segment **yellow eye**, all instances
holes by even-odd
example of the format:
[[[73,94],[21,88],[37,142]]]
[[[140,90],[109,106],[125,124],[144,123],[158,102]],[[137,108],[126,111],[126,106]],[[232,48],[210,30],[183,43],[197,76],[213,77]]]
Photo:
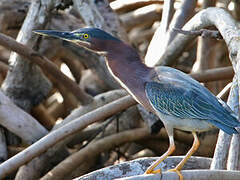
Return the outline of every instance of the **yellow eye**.
[[[89,36],[88,34],[84,34],[83,36],[86,40],[87,38],[88,40]]]

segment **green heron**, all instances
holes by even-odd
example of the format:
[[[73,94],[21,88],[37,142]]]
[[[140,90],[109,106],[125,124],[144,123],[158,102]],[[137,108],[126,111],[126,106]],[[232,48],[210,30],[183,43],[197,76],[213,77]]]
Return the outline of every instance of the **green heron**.
[[[184,179],[180,172],[183,166],[190,157],[199,147],[199,141],[196,132],[200,132],[207,131],[216,127],[231,135],[239,132],[234,128],[240,125],[235,115],[225,103],[217,98],[207,89],[198,82],[186,74],[180,71],[170,67],[165,67],[151,68],[142,63],[138,54],[134,48],[102,30],[95,28],[83,28],[70,32],[64,32],[52,30],[36,30],[35,33],[54,37],[69,41],[98,53],[104,54],[107,66],[113,77],[132,95],[134,99],[148,110],[159,116],[165,127],[169,137],[169,149],[155,162],[146,170],[145,174],[156,173],[161,173],[160,169],[155,170],[156,166],[174,152],[175,148],[173,133],[173,128],[192,132],[194,139],[193,145],[181,162],[173,169],[169,170],[177,173],[180,179]]]

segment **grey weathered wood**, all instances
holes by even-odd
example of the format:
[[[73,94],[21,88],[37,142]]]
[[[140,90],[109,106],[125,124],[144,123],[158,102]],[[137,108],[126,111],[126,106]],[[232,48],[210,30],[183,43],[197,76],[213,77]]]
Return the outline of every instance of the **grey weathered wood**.
[[[227,162],[228,161],[228,164],[233,160],[230,160],[229,162],[228,159],[229,149],[232,138],[233,137],[229,135],[220,130],[218,137],[218,139],[215,150],[211,166],[210,170],[211,169],[226,169]],[[236,112],[238,111],[238,86],[236,76],[233,79],[233,81],[229,96],[228,101],[228,103],[227,103],[232,110]]]
[[[111,166],[98,170],[77,178],[77,180],[111,180],[113,179],[126,177],[138,175],[143,175],[145,171],[151,164],[159,158],[155,157],[153,158],[140,158],[136,160],[126,162]],[[209,158],[195,157],[191,157],[186,164],[185,164],[183,169],[208,169],[212,160]],[[161,168],[163,172],[173,168],[179,163],[182,158],[183,157],[175,156],[171,156],[173,157],[169,157],[157,166],[157,168]]]
[[[162,52],[165,48],[166,40],[165,42],[166,33],[168,30],[169,25],[171,17],[172,17],[174,9],[173,7],[174,3],[174,0],[165,0],[164,2],[162,15],[161,19],[161,23],[160,25],[155,32],[149,45],[148,48],[145,58],[145,63],[150,66],[153,66],[154,64],[155,59],[158,59],[159,54],[161,54],[161,50]],[[159,47],[159,40],[162,40],[161,47]]]
[[[229,144],[230,146],[227,163],[227,170],[239,170],[239,166],[240,154],[239,152],[240,148],[240,141],[239,143],[240,138],[239,134],[234,134],[231,139],[227,138],[226,139],[223,143]],[[228,102],[228,104],[233,111],[237,114],[239,113],[239,85],[236,79],[237,79],[236,76],[235,77],[233,80],[233,81],[229,97]],[[223,150],[224,152],[224,149]]]
[[[0,91],[0,124],[18,136],[22,138],[26,143],[31,144],[35,142],[45,135],[46,135],[48,131],[35,119],[30,115],[12,103],[12,101]]]
[[[184,178],[184,180],[207,180],[205,179],[217,180],[221,179],[222,180],[238,180],[240,177],[240,173],[239,171],[235,171],[217,170],[184,170],[181,172]],[[134,176],[132,177],[116,179],[117,180],[160,180],[158,179],[165,180],[174,180],[179,179],[178,175],[176,173],[172,172],[164,172],[160,175],[158,174]]]

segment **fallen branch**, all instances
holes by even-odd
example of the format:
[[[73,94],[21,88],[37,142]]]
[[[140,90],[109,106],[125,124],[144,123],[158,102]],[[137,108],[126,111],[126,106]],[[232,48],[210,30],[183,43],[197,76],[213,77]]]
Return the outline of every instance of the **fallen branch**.
[[[219,161],[219,157],[220,157],[225,160],[227,159],[227,163],[226,164],[227,170],[234,170],[239,169],[239,161],[240,155],[239,151],[240,149],[240,145],[239,141],[240,139],[239,134],[234,135],[230,137],[227,136],[222,134],[223,136],[223,141],[218,140],[217,144],[216,149],[224,151],[218,154],[214,154],[214,161]],[[237,71],[233,79],[233,80],[229,96],[228,100],[228,104],[235,114],[238,114],[238,121],[239,119],[239,89],[240,85],[239,83],[240,81],[239,72],[237,69]],[[223,148],[225,145],[225,148],[229,145],[230,142],[230,148],[228,147],[228,149],[229,151],[227,155],[226,149],[225,149]],[[232,60],[232,61],[237,60],[239,63],[239,59],[233,57]],[[239,41],[234,42],[233,40],[233,43],[237,43]],[[239,46],[239,44],[235,44],[237,45],[238,48]],[[223,153],[226,156],[222,156]],[[238,55],[239,53],[240,51],[238,51]]]

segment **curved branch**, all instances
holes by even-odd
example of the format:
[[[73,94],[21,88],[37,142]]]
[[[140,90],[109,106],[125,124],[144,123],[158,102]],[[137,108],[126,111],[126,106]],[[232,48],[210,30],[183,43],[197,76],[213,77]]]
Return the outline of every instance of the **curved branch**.
[[[183,28],[183,30],[189,31],[194,30],[198,30],[203,29],[209,26],[216,26],[216,27],[220,32],[227,44],[231,54],[236,56],[237,49],[236,42],[235,40],[240,36],[240,33],[237,27],[238,27],[236,22],[226,10],[219,8],[208,8],[206,9],[201,11],[192,18]],[[191,42],[192,41],[197,37],[195,36],[188,36],[180,34],[177,35],[177,36],[171,43],[167,48],[165,52],[160,59],[157,64],[158,65],[169,65],[173,64],[183,51],[187,44]]]
[[[136,160],[125,162],[98,170],[77,178],[79,180],[86,180],[93,179],[97,180],[106,179],[114,179],[118,178],[127,179],[136,178],[134,177],[145,179],[143,178],[148,178],[150,179],[156,176],[159,180],[161,175],[160,174],[152,175],[144,175],[144,173],[148,166],[156,160],[158,159],[157,157],[151,158],[152,157],[148,157],[146,158],[140,158]],[[185,165],[183,169],[188,169],[188,171],[182,171],[184,175],[185,173],[183,172],[189,172],[189,169],[194,168],[199,170],[196,171],[202,171],[199,169],[205,169],[209,168],[211,162],[211,158],[196,157],[192,156]],[[182,160],[183,156],[172,156],[167,158],[167,159],[160,163],[157,168],[161,167],[164,175],[168,169],[170,169],[176,165]],[[178,179],[176,173],[173,173],[175,178],[174,179],[174,180]],[[131,176],[133,177],[128,177]]]

